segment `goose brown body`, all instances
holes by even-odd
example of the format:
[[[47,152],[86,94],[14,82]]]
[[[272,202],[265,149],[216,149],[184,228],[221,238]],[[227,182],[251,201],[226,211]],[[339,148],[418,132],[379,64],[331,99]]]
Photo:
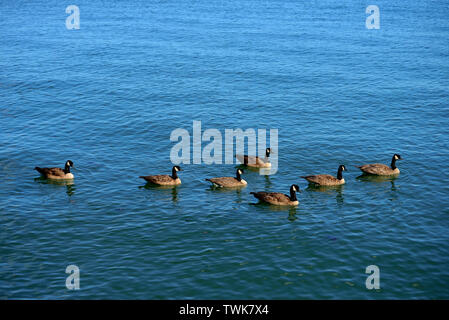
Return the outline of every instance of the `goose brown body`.
[[[222,187],[232,188],[233,187],[242,187],[247,185],[247,182],[239,176],[244,172],[240,169],[238,169],[236,173],[236,177],[221,177],[206,179],[206,181],[208,181],[212,183],[217,186]]]
[[[141,178],[150,183],[158,185],[166,186],[173,185],[177,185],[181,184],[181,180],[180,179],[177,175],[177,171],[181,171],[180,167],[175,165],[172,169],[172,175],[156,175],[142,176],[138,177]]]
[[[70,167],[73,167],[73,162],[69,160],[65,163],[65,168],[63,169],[55,167],[53,167],[49,168],[45,167],[44,168],[38,167],[33,168],[41,174],[41,175],[47,179],[58,180],[67,180],[74,179],[74,175],[70,172]]]
[[[384,164],[380,164],[376,163],[377,164],[370,164],[359,166],[357,166],[361,171],[367,174],[376,175],[392,175],[399,174],[400,172],[399,168],[392,169],[388,166]]]
[[[327,174],[320,174],[322,175],[303,176],[301,177],[305,179],[310,183],[321,186],[329,186],[340,185],[345,183],[345,179],[338,179],[331,175]]]
[[[290,196],[287,195],[282,193],[274,192],[251,192],[254,196],[256,198],[263,202],[265,202],[274,205],[286,205],[295,206],[299,204],[299,202],[296,197],[296,191],[300,191],[298,186],[293,184],[290,188]]]
[[[344,165],[340,165],[338,169],[337,176],[337,177],[327,174],[314,175],[306,176],[302,176],[300,177],[305,179],[310,183],[319,186],[334,186],[341,185],[345,183],[345,181],[342,176],[342,171],[346,171],[346,169]]]
[[[396,175],[400,173],[400,171],[396,166],[396,160],[400,160],[402,159],[400,155],[396,154],[394,155],[393,156],[392,161],[390,166],[388,166],[384,164],[377,163],[373,164],[368,164],[360,166],[355,166],[358,168],[365,174],[374,175],[388,176],[389,175]]]
[[[266,150],[266,154],[265,159],[263,159],[257,156],[243,155],[236,155],[236,158],[243,164],[250,167],[260,168],[264,168],[271,167],[271,164],[268,159],[271,152],[271,148],[267,148]]]

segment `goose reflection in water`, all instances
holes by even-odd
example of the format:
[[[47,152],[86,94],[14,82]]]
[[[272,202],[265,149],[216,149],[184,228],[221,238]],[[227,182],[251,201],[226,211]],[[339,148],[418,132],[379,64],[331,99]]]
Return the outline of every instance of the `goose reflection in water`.
[[[363,174],[359,176],[356,179],[360,181],[377,183],[379,184],[391,182],[391,191],[396,191],[397,189],[395,185],[395,180],[398,179],[398,176],[393,176],[395,175],[389,176],[385,176],[371,175]]]
[[[39,183],[57,186],[66,186],[66,193],[69,197],[73,195],[75,193],[76,189],[75,185],[74,180],[57,180],[47,179],[44,177],[38,177],[40,178],[36,178],[33,180]]]
[[[338,205],[343,205],[344,201],[343,191],[345,187],[345,185],[330,186],[317,186],[312,184],[308,184],[310,185],[306,188],[306,191],[317,192],[326,193],[324,194],[333,195],[335,194],[336,201]]]
[[[265,189],[269,190],[270,188],[271,190],[272,183],[270,179],[270,176],[269,175],[265,175],[264,177],[265,183]]]
[[[220,187],[213,185],[209,185],[211,186],[207,188],[206,191],[211,192],[227,194],[235,193],[237,196],[237,203],[241,203],[242,201],[242,191],[245,191],[246,193],[246,188],[242,187]]]
[[[268,176],[271,175],[276,172],[274,169],[270,168],[262,168],[246,166],[241,164],[242,165],[238,165],[234,168],[238,169],[242,169],[242,170],[254,172],[259,174],[262,175]]]
[[[178,201],[178,191],[179,185],[163,185],[163,186],[150,183],[146,184],[138,187],[139,189],[154,190],[158,190],[167,195],[169,194],[171,195],[171,199],[174,203]]]
[[[297,212],[298,214],[299,207],[297,206],[283,206],[273,205],[266,203],[262,202],[259,202],[255,203],[250,203],[250,205],[253,205],[259,207],[264,208],[272,212],[288,212],[288,214],[287,219],[292,222],[298,219]]]

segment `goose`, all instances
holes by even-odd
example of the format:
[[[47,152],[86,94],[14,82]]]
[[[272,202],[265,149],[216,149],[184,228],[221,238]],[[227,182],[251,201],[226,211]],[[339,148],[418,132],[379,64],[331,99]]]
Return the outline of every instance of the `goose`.
[[[398,160],[402,160],[401,156],[398,154],[394,154],[392,158],[391,164],[389,168],[386,164],[378,164],[380,163],[372,164],[368,164],[360,166],[355,166],[358,168],[365,174],[374,175],[379,175],[383,176],[392,175],[396,175],[400,173],[400,171],[396,166],[396,161]]]
[[[237,169],[236,173],[236,177],[221,177],[206,179],[206,181],[210,181],[214,186],[223,187],[239,187],[246,186],[247,182],[243,179],[241,177],[241,173],[242,175],[244,171],[241,169]]]
[[[241,155],[236,155],[236,158],[243,164],[250,167],[264,168],[271,167],[271,163],[269,161],[269,157],[271,152],[271,148],[266,148],[266,154],[264,159],[261,159],[261,158],[257,156]]]
[[[306,176],[301,176],[301,178],[303,178],[307,180],[310,184],[313,184],[319,186],[332,186],[341,185],[345,183],[345,181],[342,175],[342,171],[347,171],[345,166],[343,165],[339,165],[337,173],[337,177],[335,178],[334,176],[327,174],[314,175]]]
[[[299,204],[299,200],[298,202],[296,195],[296,192],[301,192],[298,186],[299,185],[293,184],[290,188],[290,196],[287,195],[282,193],[272,192],[252,192],[249,194],[253,194],[255,198],[259,199],[260,201],[268,203],[274,205],[286,205],[295,206]]]
[[[181,184],[181,181],[177,174],[178,171],[182,171],[180,167],[178,166],[173,166],[172,171],[172,175],[157,175],[143,176],[139,176],[139,178],[141,178],[145,180],[150,183],[152,183],[158,185],[177,185]]]
[[[70,172],[70,167],[74,168],[74,164],[71,160],[67,160],[64,169],[63,169],[55,167],[53,168],[47,168],[35,167],[34,169],[47,179],[61,180],[65,180],[74,179],[74,175]]]

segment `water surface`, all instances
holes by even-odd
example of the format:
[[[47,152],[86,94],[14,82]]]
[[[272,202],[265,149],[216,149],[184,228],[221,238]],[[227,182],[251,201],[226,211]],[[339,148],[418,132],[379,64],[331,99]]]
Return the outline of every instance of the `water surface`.
[[[371,1],[313,1],[305,3],[290,1],[119,1],[97,2],[79,0],[81,30],[65,29],[65,5],[56,1],[3,1],[0,6],[0,182],[0,297],[10,299],[81,299],[207,299],[386,299],[449,298],[448,120],[449,39],[448,2],[440,1],[395,3],[376,1],[381,11],[381,30],[365,29],[365,9]],[[279,128],[279,173],[269,177],[248,170],[243,178],[250,184],[241,191],[213,191],[203,178],[235,174],[235,165],[182,165],[182,185],[174,189],[144,188],[139,175],[170,173],[170,133],[178,127],[192,131],[192,120],[202,121],[203,129],[250,128]],[[292,183],[300,184],[300,206],[290,209],[258,205],[248,192],[266,190],[286,192]],[[389,163],[394,152],[405,158],[398,165],[402,174],[396,179],[356,179],[361,173],[351,165],[376,162]],[[35,166],[62,166],[67,159],[75,161],[75,184],[55,184],[36,179]],[[346,185],[325,191],[308,188],[301,175],[321,173],[335,174],[339,164],[347,165]],[[71,292],[65,288],[65,268],[72,263],[81,269],[81,290]],[[379,265],[381,289],[366,290],[366,266]]]

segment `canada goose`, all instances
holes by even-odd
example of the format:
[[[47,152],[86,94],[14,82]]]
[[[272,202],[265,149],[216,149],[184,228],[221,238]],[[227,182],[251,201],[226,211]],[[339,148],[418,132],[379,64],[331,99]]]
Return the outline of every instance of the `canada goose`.
[[[241,177],[241,173],[242,175],[244,171],[241,169],[237,169],[236,173],[236,177],[221,177],[206,179],[206,181],[210,181],[214,185],[220,187],[239,187],[246,186],[247,182],[243,179]]]
[[[70,179],[74,179],[74,175],[70,172],[70,167],[74,168],[74,164],[71,160],[67,160],[65,164],[65,165],[64,169],[58,168],[45,168],[35,167],[34,169],[38,171],[41,175],[48,179],[62,180],[63,179],[67,180]]]
[[[396,166],[396,161],[398,160],[402,160],[401,156],[398,154],[394,154],[392,158],[391,164],[389,168],[387,165],[381,164],[375,163],[377,164],[368,164],[360,166],[355,166],[360,169],[363,173],[373,175],[380,175],[384,176],[391,175],[396,175],[400,173],[400,171]]]
[[[177,171],[182,171],[180,167],[178,166],[173,166],[172,171],[172,175],[158,175],[142,176],[138,177],[141,178],[147,181],[147,182],[159,185],[177,185],[181,184],[181,181],[177,175]]]
[[[241,155],[236,155],[236,158],[243,164],[250,167],[264,168],[271,167],[271,163],[269,161],[269,157],[271,152],[271,148],[266,148],[266,154],[264,159],[261,159],[261,158],[257,156]]]
[[[282,193],[272,192],[251,192],[254,196],[255,197],[261,201],[266,202],[273,205],[292,205],[294,206],[299,204],[299,203],[296,196],[296,192],[301,192],[298,186],[298,185],[293,184],[290,188],[290,196],[287,195]]]
[[[345,181],[342,175],[342,171],[347,171],[345,166],[341,164],[338,168],[337,177],[335,178],[334,176],[327,174],[314,175],[306,176],[301,176],[301,178],[303,178],[307,180],[310,184],[314,184],[318,186],[332,186],[341,185],[345,183]]]

